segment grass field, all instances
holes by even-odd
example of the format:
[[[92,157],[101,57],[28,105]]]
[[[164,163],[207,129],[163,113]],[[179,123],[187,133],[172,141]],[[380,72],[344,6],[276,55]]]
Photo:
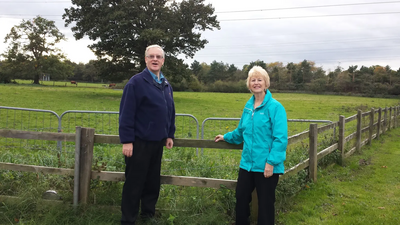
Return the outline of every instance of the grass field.
[[[14,224],[17,220],[21,224],[116,224],[120,217],[119,207],[122,183],[93,180],[91,184],[90,201],[91,205],[83,210],[83,214],[78,213],[67,204],[72,201],[72,178],[54,175],[46,176],[39,174],[2,171],[0,186],[0,195],[13,195],[23,197],[24,201],[20,203],[4,203],[0,208],[0,215],[6,216],[0,219],[0,224]],[[20,85],[0,85],[0,106],[31,108],[51,110],[59,114],[69,110],[112,111],[118,111],[122,91],[99,87],[84,87],[84,83],[77,86],[54,86],[45,84],[45,85],[24,84]],[[159,224],[231,224],[234,213],[234,192],[226,189],[217,190],[205,188],[179,187],[170,185],[163,185],[157,207],[162,213]],[[399,99],[385,99],[342,96],[326,96],[322,95],[273,93],[273,97],[283,104],[290,119],[313,119],[337,121],[340,114],[348,117],[355,114],[359,108],[366,112],[372,107],[381,107],[399,105]],[[240,151],[230,151],[206,150],[205,155],[199,156],[191,148],[176,148],[164,152],[162,174],[168,175],[193,176],[236,180]],[[244,105],[252,94],[199,93],[189,92],[175,92],[174,97],[177,113],[193,114],[200,122],[209,117],[240,117]],[[73,168],[73,150],[65,146],[60,157],[54,143],[36,142],[32,145],[39,148],[27,148],[24,142],[9,143],[0,141],[0,161],[4,162],[32,164],[46,166]],[[291,207],[292,196],[306,187],[305,172],[278,185],[277,207],[279,212],[279,220],[281,224],[296,224],[297,216],[287,220],[283,217],[286,207]],[[119,145],[111,145],[97,144],[94,149],[95,161],[93,167],[97,168],[107,161],[107,171],[123,171],[124,164]],[[42,206],[39,202],[42,193],[49,189],[56,189],[63,197],[65,204],[49,207]],[[306,147],[299,145],[299,154],[294,156],[289,153],[286,168],[296,162],[298,155],[307,156]],[[0,130],[5,122],[1,120],[6,115],[7,121],[19,116],[15,112],[8,114],[0,109]],[[214,125],[219,127],[217,132],[223,133],[235,128],[232,124]],[[30,114],[20,117],[34,121],[48,120],[47,116],[34,116]],[[16,129],[38,129],[33,122],[22,126],[14,120]],[[72,121],[70,130],[74,130],[74,121],[84,119],[78,116],[65,119]],[[95,126],[99,123],[95,118],[90,117],[89,127]],[[19,148],[1,148],[2,144]],[[304,208],[299,213],[312,214]],[[188,134],[187,130],[178,131],[184,136]],[[311,220],[303,219],[311,224],[319,224]],[[307,198],[317,201],[312,195]],[[349,163],[351,169],[357,166]],[[102,130],[99,126],[95,131]],[[42,129],[47,128],[47,123]]]
[[[64,87],[78,87],[78,86],[82,87],[101,88],[108,87],[109,84],[95,83],[80,82],[76,83],[79,85],[71,84],[71,82],[69,81],[40,81],[40,84],[44,86],[52,86],[57,87],[55,86]],[[30,80],[20,80],[18,79],[14,81],[18,82],[16,83],[23,85],[23,84],[28,85],[32,85],[34,81]]]
[[[58,87],[39,85],[4,85],[0,84],[0,106],[21,107],[52,110],[59,114],[68,110],[118,111],[122,91],[113,89],[103,88],[91,88],[70,86],[64,87]],[[358,108],[367,111],[372,107],[389,107],[399,103],[400,99],[371,98],[333,95],[291,94],[281,93],[272,93],[274,98],[281,102],[285,108],[289,119],[314,119],[338,121],[338,115],[348,116],[356,114]],[[192,114],[201,121],[208,117],[240,117],[244,105],[251,96],[251,94],[235,93],[209,93],[187,92],[174,92],[174,98],[177,113]]]
[[[400,168],[398,165],[400,161],[400,129],[398,128],[385,134],[381,140],[373,142],[371,146],[364,148],[362,154],[357,154],[348,159],[345,167],[334,165],[320,170],[318,174],[318,180],[316,183],[307,185],[307,187],[291,200],[279,214],[277,224],[282,225],[298,225],[302,224],[329,225],[335,225],[339,224],[348,225],[369,224],[373,225],[384,224],[400,224]]]

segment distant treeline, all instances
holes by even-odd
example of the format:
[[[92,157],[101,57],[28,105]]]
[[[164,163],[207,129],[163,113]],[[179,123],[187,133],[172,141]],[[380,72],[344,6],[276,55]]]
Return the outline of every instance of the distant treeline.
[[[266,69],[270,77],[271,85],[270,89],[286,91],[302,91],[318,93],[334,92],[335,93],[356,93],[370,96],[381,95],[400,95],[400,68],[396,70],[392,70],[390,66],[382,66],[378,65],[369,67],[353,65],[346,69],[338,66],[334,71],[325,71],[320,67],[316,67],[314,62],[305,60],[299,63],[289,63],[285,65],[280,62],[266,63],[262,61],[252,62],[241,69],[236,68],[233,64],[229,65],[222,62],[213,61],[210,65],[194,61],[190,67],[192,74],[189,80],[185,80],[179,84],[175,84],[174,89],[179,90],[206,91],[219,92],[248,92],[244,81],[247,77],[247,73],[252,66],[258,65]]]
[[[233,64],[214,61],[210,64],[202,63],[195,61],[189,66],[184,64],[178,68],[164,67],[162,70],[167,78],[172,84],[175,91],[214,92],[221,92],[244,93],[248,92],[245,82],[249,69],[256,65],[263,67],[269,74],[271,82],[271,89],[282,91],[323,93],[350,93],[359,94],[367,96],[386,95],[400,95],[400,69],[394,70],[389,66],[383,66],[377,65],[368,67],[355,65],[344,68],[338,66],[334,71],[326,71],[319,67],[315,67],[315,62],[305,60],[299,63],[289,63],[285,65],[280,62],[266,63],[262,61],[256,61],[249,64],[245,65],[240,69]],[[50,77],[51,80],[71,80],[83,82],[90,82],[119,83],[116,87],[123,87],[127,80],[139,71],[132,71],[128,73],[111,74],[104,71],[103,72],[99,62],[93,60],[86,64],[81,63],[77,64],[67,60],[61,63],[67,65],[63,67],[62,75],[57,74],[57,70],[48,71],[47,73],[43,73],[43,77]],[[5,62],[0,62],[0,83],[9,83],[16,79],[31,79],[30,71],[24,71],[22,68],[10,70]],[[64,68],[68,68],[70,72],[66,73]]]

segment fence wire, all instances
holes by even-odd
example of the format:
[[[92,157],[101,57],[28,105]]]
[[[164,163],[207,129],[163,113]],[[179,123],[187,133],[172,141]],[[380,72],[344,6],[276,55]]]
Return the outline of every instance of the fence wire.
[[[54,112],[47,110],[28,109],[22,108],[0,107],[0,128],[33,131],[75,133],[76,126],[94,128],[97,134],[114,135],[118,135],[118,126],[119,116],[118,112],[108,111],[88,111],[70,110],[66,111],[59,116]],[[193,116],[189,114],[176,114],[176,138],[203,139],[212,139],[219,134],[223,134],[237,128],[240,118],[206,118],[203,122],[200,129],[198,120]],[[58,142],[14,139],[12,141],[2,137],[0,140],[0,147],[5,148],[12,146],[16,149],[23,151],[23,149],[31,149],[49,151],[53,151],[54,158],[49,160],[54,162],[50,165],[73,167],[73,161],[75,146],[74,142]],[[93,163],[94,170],[117,171],[123,171],[125,166],[124,159],[121,153],[121,146],[118,144],[100,144],[96,143],[94,146]],[[184,168],[186,175],[195,174],[202,170],[201,174],[209,173],[212,169],[211,167],[207,168],[190,167],[190,162],[180,166],[182,155],[178,157],[171,155],[166,149],[163,160],[165,174],[178,175],[183,174],[182,168]],[[231,170],[236,168],[240,162],[241,150],[225,150],[205,149],[207,157],[215,157],[229,161],[226,165],[233,165],[231,166],[224,166]],[[308,130],[310,123],[319,123],[322,125],[330,123],[332,121],[315,120],[288,119],[288,135],[290,136]],[[300,160],[307,158],[308,139],[296,145],[290,146],[287,158],[298,159],[294,162],[287,161],[288,167],[297,164]],[[195,149],[198,156],[198,149],[192,148],[181,148],[184,157],[193,159],[190,155]],[[213,164],[213,168],[224,171],[224,169]],[[4,161],[11,161],[6,159],[8,155],[3,155]]]

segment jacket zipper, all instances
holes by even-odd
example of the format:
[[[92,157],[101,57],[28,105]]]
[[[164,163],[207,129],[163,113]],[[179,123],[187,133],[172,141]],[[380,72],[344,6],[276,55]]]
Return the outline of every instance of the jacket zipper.
[[[251,154],[250,154],[252,159],[253,159],[252,155],[253,153],[254,137],[254,119],[253,119],[256,108],[255,110],[253,106],[251,121],[252,119],[252,143],[251,150]],[[251,161],[251,167],[249,170],[250,172],[253,167],[253,161]]]
[[[165,97],[165,92],[164,92],[166,84],[165,86],[165,82],[166,82],[164,79],[162,86],[161,85],[162,90],[162,94],[165,102],[166,111],[166,115],[167,125],[168,123],[168,106],[167,101]],[[163,129],[165,129],[165,133],[168,139],[168,130],[167,132],[166,128]]]

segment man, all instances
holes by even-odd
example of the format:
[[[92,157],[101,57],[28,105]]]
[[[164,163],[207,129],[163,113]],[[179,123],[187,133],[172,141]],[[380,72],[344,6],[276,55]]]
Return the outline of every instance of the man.
[[[155,211],[155,206],[159,196],[160,186],[160,177],[161,161],[164,143],[169,150],[173,147],[173,142],[175,130],[175,110],[172,87],[161,72],[161,68],[164,63],[165,58],[165,54],[162,48],[157,45],[151,45],[146,48],[145,55],[146,68],[141,72],[132,77],[125,86],[120,104],[119,121],[119,134],[120,140],[123,145],[122,152],[124,154],[126,166],[125,173],[125,182],[123,187],[121,209],[122,213],[121,224],[135,224],[139,213],[139,205],[141,209],[140,216],[145,219],[154,217]]]

